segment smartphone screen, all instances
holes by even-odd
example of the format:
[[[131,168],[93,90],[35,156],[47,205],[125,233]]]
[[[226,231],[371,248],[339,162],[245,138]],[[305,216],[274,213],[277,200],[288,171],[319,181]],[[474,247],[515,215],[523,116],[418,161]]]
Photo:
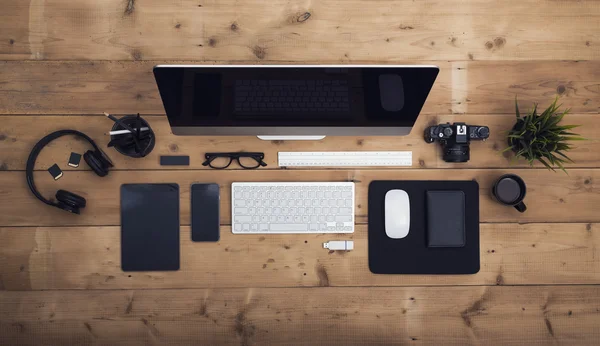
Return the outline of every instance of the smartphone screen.
[[[220,222],[220,216],[219,207],[220,203],[219,188],[219,184],[202,184],[198,183],[191,186],[191,233],[192,241],[199,242],[215,242],[219,240],[220,236],[219,230]]]

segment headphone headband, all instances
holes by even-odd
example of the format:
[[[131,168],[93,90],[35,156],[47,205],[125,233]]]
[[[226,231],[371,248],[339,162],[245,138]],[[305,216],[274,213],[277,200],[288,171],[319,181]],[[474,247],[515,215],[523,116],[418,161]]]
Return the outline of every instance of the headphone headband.
[[[28,158],[26,165],[26,178],[28,186],[33,194],[40,200],[48,205],[57,206],[57,204],[45,198],[40,194],[35,185],[33,175],[35,162],[42,149],[51,142],[56,139],[66,135],[74,135],[82,138],[89,142],[93,146],[94,150],[102,152],[96,144],[90,137],[83,133],[75,130],[60,130],[49,134],[41,139],[33,148]]]

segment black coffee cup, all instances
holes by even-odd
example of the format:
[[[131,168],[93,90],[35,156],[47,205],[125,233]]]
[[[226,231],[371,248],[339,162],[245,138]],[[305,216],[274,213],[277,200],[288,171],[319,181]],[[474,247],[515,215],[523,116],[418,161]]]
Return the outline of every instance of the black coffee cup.
[[[522,213],[526,211],[526,206],[523,202],[526,194],[526,184],[519,176],[512,174],[507,174],[500,177],[495,183],[492,188],[492,193],[496,200],[503,205],[512,206],[520,212]]]

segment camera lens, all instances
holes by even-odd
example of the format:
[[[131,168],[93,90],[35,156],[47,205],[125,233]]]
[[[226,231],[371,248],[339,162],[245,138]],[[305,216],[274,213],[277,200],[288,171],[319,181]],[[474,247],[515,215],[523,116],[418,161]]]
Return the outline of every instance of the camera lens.
[[[478,136],[481,138],[488,138],[489,136],[489,128],[487,127],[479,127],[477,131]]]
[[[470,158],[470,148],[468,144],[459,144],[453,143],[455,144],[446,145],[444,148],[443,159],[447,162],[467,162]]]

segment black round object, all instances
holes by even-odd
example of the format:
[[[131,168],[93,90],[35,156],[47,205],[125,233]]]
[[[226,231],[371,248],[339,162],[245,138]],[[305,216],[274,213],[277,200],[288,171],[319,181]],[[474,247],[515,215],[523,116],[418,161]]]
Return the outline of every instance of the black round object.
[[[478,130],[478,136],[481,138],[485,138],[489,137],[489,128],[487,127],[479,127]]]
[[[98,176],[103,177],[107,175],[109,171],[109,166],[104,163],[95,151],[89,150],[83,155],[84,160],[88,165]]]
[[[119,119],[119,120],[135,130],[139,127],[148,127],[150,131],[142,131],[141,134],[142,138],[138,141],[142,151],[137,152],[134,145],[123,146],[119,145],[114,145],[116,150],[123,155],[135,158],[139,158],[147,156],[155,147],[155,136],[150,126],[147,121],[140,117],[139,119],[137,115],[127,115]],[[120,138],[126,137],[133,138],[133,135],[126,134],[124,135],[111,135],[111,141]],[[125,130],[125,128],[118,123],[115,122],[111,130],[112,131]]]
[[[467,162],[470,157],[470,148],[468,144],[459,144],[453,143],[455,144],[449,144],[444,147],[443,160],[447,162],[453,162],[457,163],[462,162]]]
[[[507,174],[500,177],[492,187],[492,194],[499,203],[508,206],[512,206],[521,213],[525,212],[527,208],[523,201],[526,195],[526,185],[522,178],[514,174]]]
[[[57,201],[57,207],[75,214],[80,214],[80,209],[86,207],[86,199],[83,197],[65,190],[58,190],[55,196]]]
[[[446,127],[445,129],[444,127],[443,133],[445,137],[449,137],[452,136],[453,132],[452,128],[448,127]]]
[[[519,199],[521,193],[521,189],[519,183],[512,178],[508,177],[502,179],[497,183],[496,190],[496,195],[498,199],[502,202],[509,204],[513,203]]]

